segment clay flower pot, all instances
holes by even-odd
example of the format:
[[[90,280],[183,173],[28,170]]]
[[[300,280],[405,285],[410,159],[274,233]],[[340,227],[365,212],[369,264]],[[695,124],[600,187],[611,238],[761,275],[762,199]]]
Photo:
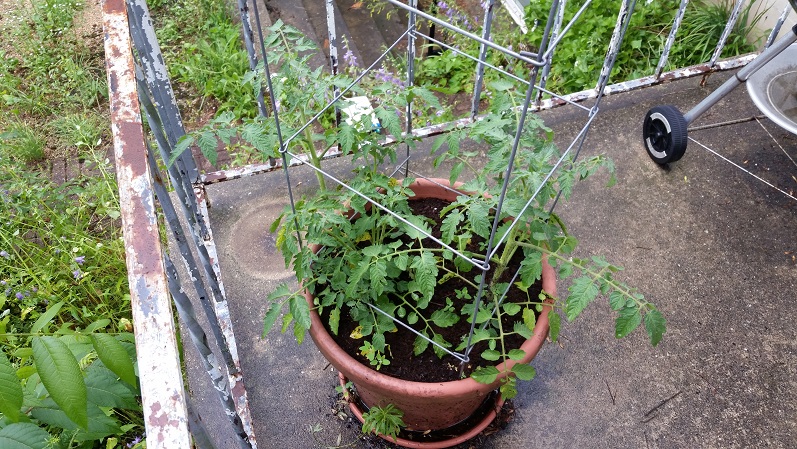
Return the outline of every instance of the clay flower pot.
[[[383,374],[357,361],[338,346],[325,328],[318,314],[312,309],[310,335],[324,356],[347,379],[353,383],[362,402],[368,407],[392,404],[404,413],[403,420],[409,430],[421,431],[445,429],[465,420],[479,408],[490,393],[498,388],[503,375],[491,384],[483,384],[469,378],[454,381],[430,383],[407,381]],[[536,323],[533,336],[522,344],[521,348],[526,354],[524,359],[516,361],[512,360],[497,366],[500,372],[508,371],[516,363],[528,363],[535,357],[545,340],[549,329],[548,316],[549,306],[545,306]],[[454,439],[430,443],[422,443],[406,440],[398,440],[399,444],[406,447],[438,448],[450,447],[472,438],[489,425],[503,401],[499,398],[493,411],[470,431]],[[430,180],[420,179],[410,187],[415,193],[415,199],[432,198],[455,201],[457,194],[438,185],[449,185],[448,181],[440,179]],[[552,267],[543,260],[542,287],[549,295],[555,296],[555,275]],[[305,292],[306,299],[313,309],[313,297]],[[360,410],[355,406],[353,412],[362,420]],[[393,438],[385,438],[392,442]]]

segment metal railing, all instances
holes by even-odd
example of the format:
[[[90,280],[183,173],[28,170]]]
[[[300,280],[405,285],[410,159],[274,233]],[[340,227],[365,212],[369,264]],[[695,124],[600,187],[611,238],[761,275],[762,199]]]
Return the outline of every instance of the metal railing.
[[[279,169],[304,163],[303,155],[288,152],[290,137],[281,141],[281,159],[269,159],[266,163],[201,174],[189,151],[182,154],[166,169],[172,194],[159,173],[157,157],[168,162],[175,144],[185,132],[144,0],[105,0],[103,4],[107,69],[116,167],[118,181],[147,438],[148,448],[188,449],[193,443],[202,448],[211,444],[185,393],[172,308],[174,304],[196,349],[242,448],[257,447],[231,321],[207,214],[204,185]],[[574,105],[587,114],[583,129],[564,153],[578,154],[603,96],[686,77],[741,67],[753,59],[755,54],[720,62],[719,57],[744,1],[737,0],[730,21],[710,60],[699,65],[667,72],[663,71],[689,0],[682,0],[655,71],[648,77],[609,85],[609,75],[635,4],[632,0],[623,1],[595,88],[559,96],[544,89],[558,42],[566,38],[571,22],[563,23],[564,3],[554,0],[539,53],[517,52],[494,43],[490,37],[496,1],[488,0],[481,36],[474,35],[407,4],[392,0],[384,0],[408,13],[408,66],[407,81],[413,82],[414,39],[433,39],[416,29],[418,16],[480,43],[479,55],[465,55],[477,61],[470,116],[456,122],[464,125],[477,119],[485,69],[502,70],[487,63],[487,51],[497,51],[533,66],[530,79],[520,79],[527,88],[522,114],[567,104]],[[256,68],[261,58],[267,58],[258,7],[248,0],[238,0],[245,46],[250,56],[250,68]],[[194,291],[189,295],[182,286],[177,269],[161,246],[158,208],[162,213]],[[338,70],[339,37],[336,32],[333,0],[326,0],[330,48],[330,71]],[[221,350],[220,361],[210,348],[206,334],[193,310],[198,300],[209,324],[210,333]],[[450,124],[414,128],[410,113],[404,131],[422,138],[440,133]],[[791,9],[785,8],[765,45],[770,45]],[[267,99],[261,90],[257,100],[260,115],[268,115]],[[172,197],[176,198],[187,226],[183,226]],[[587,99],[596,99],[590,107],[581,104]],[[146,130],[142,122],[142,110],[148,124]],[[582,10],[590,6],[591,0],[585,0]],[[339,90],[333,96],[340,97],[346,90]],[[504,71],[505,76],[519,78]]]

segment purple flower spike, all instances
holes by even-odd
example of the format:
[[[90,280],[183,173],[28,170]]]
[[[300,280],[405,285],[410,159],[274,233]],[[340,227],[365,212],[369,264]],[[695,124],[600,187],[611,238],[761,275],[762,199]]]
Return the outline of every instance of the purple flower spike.
[[[79,256],[74,259],[74,260],[77,264],[82,265],[85,261],[85,256]]]
[[[0,252],[0,257],[6,258],[10,258],[9,253],[4,250],[3,250],[1,251]]]
[[[76,270],[72,272],[74,279],[78,280],[81,276],[81,272],[80,270]]]
[[[15,295],[15,297],[19,300],[25,299],[23,298],[25,297],[21,292],[17,292]]]

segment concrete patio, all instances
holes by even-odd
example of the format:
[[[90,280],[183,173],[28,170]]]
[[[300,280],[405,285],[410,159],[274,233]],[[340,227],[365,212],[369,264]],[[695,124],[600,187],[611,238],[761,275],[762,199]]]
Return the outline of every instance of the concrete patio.
[[[617,276],[642,291],[667,317],[668,330],[659,347],[651,348],[642,329],[623,340],[615,340],[611,312],[604,302],[593,305],[577,322],[564,325],[559,344],[547,344],[533,362],[538,374],[534,381],[521,383],[511,422],[503,430],[478,438],[461,448],[797,448],[797,261],[797,201],[739,170],[691,140],[684,159],[663,169],[652,162],[641,145],[641,125],[645,112],[654,105],[673,104],[685,112],[720,84],[730,73],[713,74],[704,88],[693,78],[605,98],[584,150],[586,156],[605,152],[617,165],[617,185],[607,189],[605,176],[597,176],[578,185],[571,201],[557,208],[580,243],[580,255],[601,254],[626,269]],[[336,374],[309,340],[299,347],[290,334],[261,336],[267,295],[280,283],[291,279],[266,229],[287,202],[284,174],[275,172],[207,186],[211,220],[258,442],[260,448],[393,447],[377,439],[359,437],[359,423],[332,410],[336,408]],[[765,118],[693,131],[689,136],[788,193],[797,189],[797,139]],[[238,448],[205,373],[186,348],[192,395],[219,448]],[[696,127],[760,115],[742,86],[697,121]],[[562,143],[569,143],[584,123],[584,113],[568,106],[541,113]],[[312,176],[296,168],[297,189],[312,189]]]

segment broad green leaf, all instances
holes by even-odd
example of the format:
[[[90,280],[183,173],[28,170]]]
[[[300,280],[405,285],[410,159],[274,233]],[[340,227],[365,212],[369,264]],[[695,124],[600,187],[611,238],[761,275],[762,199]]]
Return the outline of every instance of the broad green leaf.
[[[294,336],[296,339],[298,344],[302,343],[307,332],[308,328],[304,327],[300,322],[296,321],[295,320],[293,328]]]
[[[575,279],[569,288],[570,294],[566,301],[565,312],[569,321],[572,321],[579,316],[586,306],[596,298],[600,291],[590,278],[586,277],[580,277]]]
[[[428,347],[429,343],[428,339],[423,337],[419,335],[420,336],[416,336],[413,347],[413,352],[415,356],[422,354]]]
[[[626,299],[624,295],[617,291],[613,291],[609,296],[609,304],[613,311],[617,311],[621,310],[625,305]]]
[[[551,341],[555,342],[557,341],[561,325],[561,318],[559,314],[552,309],[548,314],[549,324],[549,334]]]
[[[510,316],[514,316],[515,315],[521,311],[521,306],[515,303],[512,303],[508,302],[503,304],[504,313],[505,313]]]
[[[291,290],[286,284],[280,284],[274,291],[268,295],[267,300],[272,302],[278,299],[286,297],[291,296],[293,292]]]
[[[438,310],[433,312],[430,318],[437,326],[442,327],[449,327],[455,325],[459,320],[459,315],[453,312],[445,310]]]
[[[480,367],[475,370],[471,375],[473,379],[480,383],[488,384],[494,382],[499,374],[498,369],[494,366],[489,366],[487,367]]]
[[[465,166],[464,162],[458,162],[451,168],[449,176],[449,181],[451,185],[455,184],[462,171]]]
[[[43,429],[36,425],[31,423],[13,423],[0,429],[0,448],[7,449],[44,449],[49,447],[50,434]]]
[[[338,334],[339,325],[340,321],[340,308],[334,308],[330,310],[330,316],[329,321],[330,329],[334,335]]]
[[[516,375],[518,379],[526,381],[532,380],[536,376],[536,371],[531,365],[525,364],[517,364],[512,367],[512,372]]]
[[[532,329],[528,328],[524,323],[519,322],[515,322],[513,327],[513,331],[518,334],[522,336],[523,338],[528,339],[532,337],[533,333]]]
[[[460,227],[460,224],[465,217],[463,213],[460,210],[456,209],[448,213],[441,223],[442,239],[444,242],[451,243],[456,233]]]
[[[637,328],[641,324],[642,318],[638,309],[634,307],[635,308],[625,308],[621,310],[616,320],[616,338],[623,338]]]
[[[385,259],[376,259],[373,264],[370,265],[369,275],[371,282],[371,293],[373,299],[377,299],[384,291],[387,284],[386,277],[387,279],[387,263]]]
[[[471,227],[476,234],[484,238],[488,238],[492,228],[492,220],[489,211],[488,205],[482,200],[474,199],[470,204],[467,210],[468,218]]]
[[[51,397],[72,421],[82,428],[88,428],[87,405],[87,392],[85,383],[77,361],[67,346],[56,338],[48,336],[33,338],[32,344],[34,355],[34,362],[41,380]]]
[[[437,281],[438,270],[434,256],[429,252],[424,251],[420,257],[415,257],[411,266],[415,270],[415,280],[421,289],[421,293],[424,297],[424,301],[419,301],[419,307],[426,308],[423,304],[431,300]]]
[[[13,422],[19,421],[19,414],[23,401],[23,389],[17,376],[16,371],[3,352],[0,352],[0,412],[6,417]]]
[[[415,227],[404,224],[404,229],[408,237],[413,240],[426,238],[426,234],[431,234],[431,230],[427,222],[420,217],[414,215],[407,217],[407,221]]]
[[[282,303],[272,303],[265,315],[264,320],[264,324],[262,336],[264,337],[268,334],[280,315],[282,308]]]
[[[98,363],[93,363],[85,372],[85,381],[87,389],[89,403],[102,407],[112,407],[132,410],[136,410],[139,406],[136,400],[134,391],[126,385],[118,381],[117,374],[102,365]]]
[[[493,350],[488,349],[488,350],[483,351],[481,356],[486,360],[491,361],[497,361],[501,356],[500,352]]]
[[[511,360],[522,360],[526,355],[525,351],[524,351],[520,349],[513,349],[509,351],[508,356]]]
[[[91,340],[94,348],[103,364],[122,380],[132,386],[136,386],[137,382],[133,362],[127,352],[117,339],[113,335],[99,333],[91,335]]]
[[[296,322],[302,326],[305,330],[310,328],[311,325],[310,312],[309,306],[304,296],[296,295],[289,300],[289,308],[292,315]]]
[[[528,308],[524,308],[522,315],[523,322],[529,330],[533,330],[536,325],[536,316],[534,310]]]
[[[652,345],[655,346],[660,342],[666,330],[666,320],[662,314],[657,310],[648,311],[644,318],[645,327],[650,339]]]
[[[46,312],[41,315],[31,327],[29,332],[34,335],[46,327],[45,326],[49,325],[52,319],[57,315],[64,303],[64,300],[52,305]]]
[[[439,334],[434,334],[432,340],[437,343],[444,348],[448,348],[453,346],[448,342]],[[444,357],[447,353],[435,344],[433,347],[433,349],[436,355],[440,358]]]

